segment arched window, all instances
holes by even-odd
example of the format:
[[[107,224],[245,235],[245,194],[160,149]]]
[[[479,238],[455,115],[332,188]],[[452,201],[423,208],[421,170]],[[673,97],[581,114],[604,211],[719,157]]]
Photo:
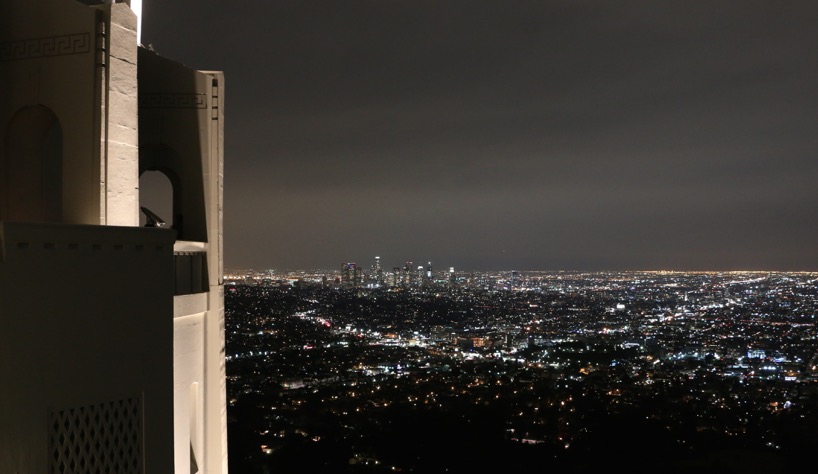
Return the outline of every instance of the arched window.
[[[174,193],[173,184],[171,180],[164,172],[156,170],[147,170],[140,175],[139,184],[139,200],[141,208],[146,208],[162,219],[165,224],[164,227],[171,228],[174,223]],[[149,220],[145,212],[140,213],[140,225],[144,226],[148,224]]]
[[[15,221],[42,222],[60,222],[62,218],[63,196],[63,172],[62,129],[56,115],[45,106],[31,106],[18,111],[7,126],[5,133],[5,146],[2,163],[0,163],[0,181],[2,193],[0,197],[0,218]]]
[[[152,204],[147,200],[152,192],[147,182],[140,190],[140,203],[160,216],[166,223],[165,227],[169,227],[177,232],[177,240],[197,241],[202,242],[207,240],[204,202],[203,197],[204,193],[202,180],[195,177],[201,176],[196,160],[185,160],[173,149],[163,144],[158,145],[146,143],[140,143],[139,152],[139,162],[140,176],[144,176],[149,172],[158,172],[164,175],[169,181],[172,188],[172,198],[159,198],[163,204],[158,203]],[[171,204],[168,209],[167,203]]]

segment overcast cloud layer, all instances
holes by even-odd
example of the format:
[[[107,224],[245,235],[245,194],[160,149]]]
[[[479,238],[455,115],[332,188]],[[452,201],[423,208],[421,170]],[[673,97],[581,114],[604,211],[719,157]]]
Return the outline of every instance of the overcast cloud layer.
[[[228,268],[285,269],[339,268],[344,261],[370,266],[377,255],[388,269],[408,261],[461,270],[818,270],[818,1],[460,1],[346,0],[306,1],[144,0],[142,40],[161,54],[195,68],[223,70],[226,74],[225,257]]]

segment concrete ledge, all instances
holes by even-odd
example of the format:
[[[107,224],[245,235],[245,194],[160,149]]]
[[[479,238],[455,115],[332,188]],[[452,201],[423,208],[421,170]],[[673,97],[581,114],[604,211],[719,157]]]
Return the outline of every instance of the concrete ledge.
[[[208,293],[197,293],[185,295],[174,296],[174,318],[182,317],[205,312],[208,310]]]
[[[174,245],[174,252],[206,252],[207,248],[205,242],[186,241],[176,241]]]
[[[72,250],[88,249],[97,250],[144,250],[149,249],[167,251],[170,255],[177,233],[171,230],[154,228],[87,225],[32,223],[0,221],[0,261],[4,260],[9,252],[63,249]]]

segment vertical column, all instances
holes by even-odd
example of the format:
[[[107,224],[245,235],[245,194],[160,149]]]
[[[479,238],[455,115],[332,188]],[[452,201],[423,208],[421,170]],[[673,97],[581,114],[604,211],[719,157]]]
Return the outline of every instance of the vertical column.
[[[224,112],[223,107],[224,77],[222,72],[203,72],[210,76],[210,105],[209,124],[202,124],[208,127],[209,143],[208,158],[204,165],[207,212],[208,240],[209,309],[207,313],[206,342],[206,395],[205,399],[206,449],[206,474],[226,474],[228,469],[226,382],[224,318],[223,255],[223,167]]]
[[[110,9],[110,21],[107,46],[107,77],[105,119],[104,127],[106,148],[103,171],[104,191],[103,222],[108,225],[139,226],[138,167],[138,97],[137,74],[137,18],[133,11],[124,3],[108,5]]]

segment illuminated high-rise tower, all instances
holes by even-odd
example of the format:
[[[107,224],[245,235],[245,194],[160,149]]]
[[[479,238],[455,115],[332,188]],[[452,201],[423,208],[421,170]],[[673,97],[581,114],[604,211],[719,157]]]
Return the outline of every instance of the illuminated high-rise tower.
[[[343,285],[350,287],[358,287],[361,279],[360,270],[357,264],[353,262],[349,262],[342,265],[342,269],[341,280]]]
[[[0,0],[0,229],[0,371],[4,376],[0,399],[0,473],[63,473],[108,472],[120,474],[225,474],[227,469],[222,228],[223,122],[224,78],[222,72],[193,70],[139,46],[139,1]],[[150,227],[139,226],[146,193],[140,187],[144,175],[158,172],[173,189],[166,198],[172,215],[157,216],[149,209],[143,209]]]
[[[379,256],[375,256],[375,262],[373,265],[373,270],[375,278],[376,285],[380,287],[384,285],[384,278]]]
[[[412,286],[414,280],[413,261],[406,261],[403,268],[403,278],[402,278],[404,286]]]
[[[392,281],[392,285],[393,287],[397,287],[401,285],[402,278],[401,277],[401,268],[399,267],[393,267]]]
[[[518,289],[521,285],[521,279],[520,272],[515,270],[511,270],[510,285],[510,289]]]

